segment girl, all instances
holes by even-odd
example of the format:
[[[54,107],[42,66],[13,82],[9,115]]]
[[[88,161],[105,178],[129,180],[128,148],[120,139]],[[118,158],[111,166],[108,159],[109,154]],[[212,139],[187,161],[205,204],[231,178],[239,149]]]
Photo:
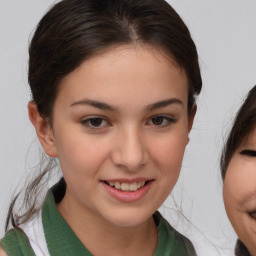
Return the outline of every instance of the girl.
[[[16,199],[11,204],[7,221],[6,232],[11,219],[13,228],[1,241],[2,254],[13,255],[139,255],[195,255],[194,249],[190,241],[170,226],[157,210],[172,190],[179,176],[183,156],[196,111],[195,97],[200,93],[202,84],[196,48],[187,28],[177,13],[163,0],[63,0],[52,7],[39,23],[32,40],[29,51],[29,82],[33,98],[28,105],[29,117],[35,128],[39,141],[50,160],[58,158],[63,177],[48,193],[42,206],[37,211],[35,199],[22,217],[13,211]],[[31,200],[34,191],[40,191],[40,182],[49,171],[50,162],[43,173],[32,182],[26,193],[26,200]]]
[[[224,181],[223,191],[225,207],[226,207],[227,214],[240,240],[237,241],[235,252],[235,255],[249,255],[256,256],[256,190],[256,128],[256,86],[254,86],[249,93],[245,101],[238,112],[233,125],[222,154],[221,165],[222,177]]]

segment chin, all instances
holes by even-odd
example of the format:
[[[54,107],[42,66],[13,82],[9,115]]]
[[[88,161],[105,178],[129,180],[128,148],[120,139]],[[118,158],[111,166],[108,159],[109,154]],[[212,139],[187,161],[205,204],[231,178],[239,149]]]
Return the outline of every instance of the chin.
[[[123,210],[118,213],[113,214],[113,213],[109,216],[105,216],[105,220],[106,220],[110,223],[115,226],[122,227],[134,227],[139,225],[150,219],[153,214],[139,213],[138,210],[130,211],[123,211]]]

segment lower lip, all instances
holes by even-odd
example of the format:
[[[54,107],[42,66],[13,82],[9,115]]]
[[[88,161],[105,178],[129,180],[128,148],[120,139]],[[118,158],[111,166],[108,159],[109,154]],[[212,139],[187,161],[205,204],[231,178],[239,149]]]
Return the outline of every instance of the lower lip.
[[[136,191],[131,192],[127,191],[122,191],[114,188],[110,186],[103,182],[102,183],[110,195],[122,202],[131,203],[131,202],[135,202],[143,198],[149,190],[153,181],[149,181],[148,183],[141,188]]]

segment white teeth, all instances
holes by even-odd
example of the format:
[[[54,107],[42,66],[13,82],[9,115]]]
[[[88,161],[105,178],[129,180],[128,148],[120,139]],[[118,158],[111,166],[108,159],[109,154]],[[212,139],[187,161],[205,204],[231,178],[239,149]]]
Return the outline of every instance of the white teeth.
[[[108,183],[110,186],[115,188],[116,189],[124,191],[136,191],[145,185],[146,181],[142,181],[130,183],[130,184],[125,182],[121,183],[117,181],[115,182],[113,182],[109,181]]]
[[[120,182],[115,182],[115,185],[114,185],[116,189],[120,189],[121,187]]]
[[[129,190],[132,191],[136,191],[138,188],[138,186],[136,182],[132,183],[129,185]]]
[[[129,184],[127,183],[121,183],[121,190],[124,191],[128,191],[129,189]]]

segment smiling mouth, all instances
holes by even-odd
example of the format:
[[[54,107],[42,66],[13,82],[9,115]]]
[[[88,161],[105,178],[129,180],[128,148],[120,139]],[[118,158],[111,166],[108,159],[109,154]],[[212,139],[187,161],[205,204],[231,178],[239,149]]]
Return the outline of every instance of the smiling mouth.
[[[106,184],[111,187],[116,189],[120,191],[129,192],[133,192],[137,191],[147,185],[150,181],[151,180],[147,180],[135,182],[130,183],[126,182],[112,181],[102,181]]]

